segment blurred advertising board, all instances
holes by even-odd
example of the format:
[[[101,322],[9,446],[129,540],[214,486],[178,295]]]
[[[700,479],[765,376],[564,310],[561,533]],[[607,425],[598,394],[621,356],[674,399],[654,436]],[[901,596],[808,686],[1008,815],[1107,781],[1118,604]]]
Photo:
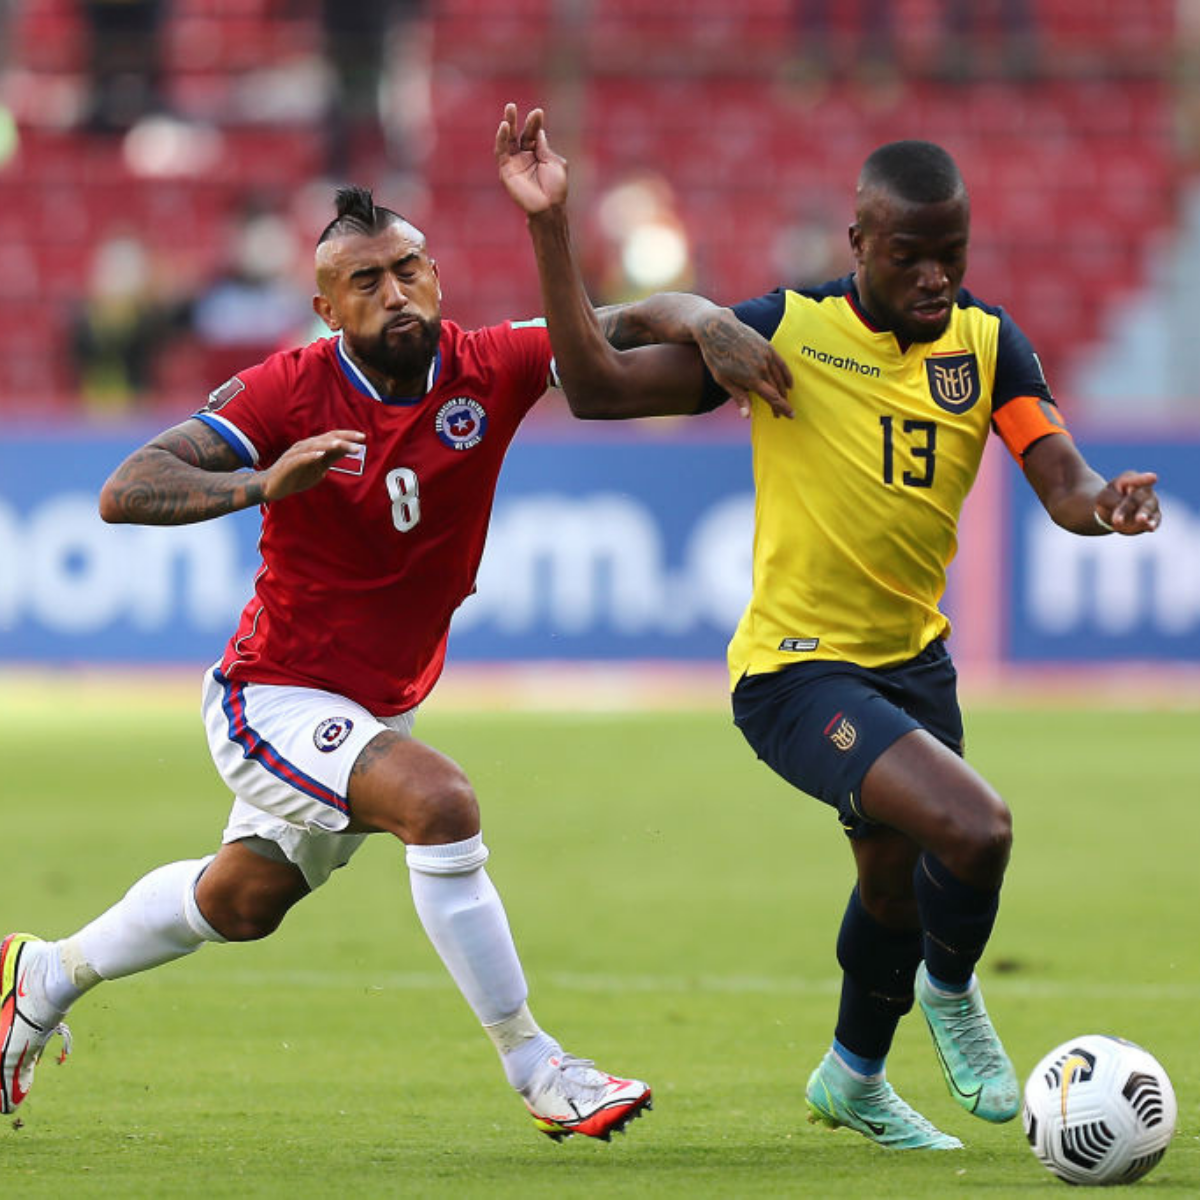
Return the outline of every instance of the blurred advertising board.
[[[1011,661],[1079,663],[1112,660],[1134,660],[1167,663],[1200,663],[1200,439],[1154,442],[1086,440],[1088,461],[1107,478],[1125,469],[1156,470],[1165,519],[1154,536],[1082,538],[1069,535],[1048,522],[1032,490],[1017,481],[1010,489],[1009,517],[1002,535],[1002,562],[1008,566],[1004,653]]]
[[[450,654],[455,661],[620,660],[719,660],[748,594],[753,510],[748,448],[738,428],[716,436],[663,422],[650,432],[586,424],[561,435],[517,436],[504,470],[478,587],[455,619]],[[164,529],[104,525],[95,509],[103,478],[143,437],[81,432],[10,436],[0,442],[0,664],[204,664],[217,657],[249,592],[256,563],[257,513],[245,513],[198,525]],[[1105,473],[1143,463],[1159,470],[1167,517],[1156,536],[1136,539],[1071,537],[1052,527],[1018,472],[991,448],[981,487],[968,503],[947,605],[955,621],[954,648],[976,663],[1200,662],[1200,438],[1127,445],[1087,439],[1088,457]]]

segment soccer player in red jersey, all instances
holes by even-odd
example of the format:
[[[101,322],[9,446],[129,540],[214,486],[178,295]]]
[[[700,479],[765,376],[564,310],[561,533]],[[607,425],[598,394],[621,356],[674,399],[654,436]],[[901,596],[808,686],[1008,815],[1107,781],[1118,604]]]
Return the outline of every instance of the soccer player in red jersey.
[[[343,866],[370,832],[389,832],[405,844],[414,903],[429,937],[499,1053],[507,1076],[542,1131],[557,1140],[575,1133],[606,1139],[650,1105],[651,1091],[642,1081],[615,1077],[568,1053],[535,1022],[527,1004],[527,987],[500,898],[488,876],[477,798],[459,766],[411,736],[414,712],[441,672],[451,615],[473,588],[502,457],[520,422],[552,380],[549,339],[541,321],[513,322],[471,332],[441,319],[438,269],[420,232],[361,188],[345,188],[317,247],[315,309],[337,336],[273,356],[226,382],[197,415],[152,439],[120,465],[103,487],[99,506],[105,521],[171,525],[202,521],[255,505],[262,506],[261,569],[235,634],[205,680],[204,715],[213,759],[236,799],[217,854],[162,866],[134,884],[122,899],[72,936],[53,943],[14,933],[0,945],[0,1112],[16,1110],[32,1085],[34,1066],[51,1037],[76,999],[100,982],[132,975],[194,952],[206,942],[259,940],[273,932],[291,907]]]

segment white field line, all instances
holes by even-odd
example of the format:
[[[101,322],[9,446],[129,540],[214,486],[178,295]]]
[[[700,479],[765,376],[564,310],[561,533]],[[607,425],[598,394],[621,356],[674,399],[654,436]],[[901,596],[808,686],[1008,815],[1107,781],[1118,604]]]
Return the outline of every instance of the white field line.
[[[609,715],[637,711],[728,711],[728,678],[722,662],[678,663],[655,662],[601,663],[579,662],[452,664],[422,710],[428,714],[469,712]],[[968,706],[1019,707],[1083,707],[1104,710],[1200,711],[1200,664],[1126,664],[1085,667],[1039,666],[979,669],[960,664],[960,689]],[[151,707],[159,715],[198,712],[199,683],[204,666],[144,668],[88,667],[55,669],[0,665],[0,715],[75,712],[110,714],[123,706]]]
[[[811,979],[749,975],[632,975],[531,972],[533,985],[587,994],[641,993],[690,995],[837,996],[841,981],[832,977]],[[1195,1003],[1200,1000],[1200,981],[1188,983],[1083,980],[1039,981],[983,976],[987,996],[1035,1000],[1058,1000],[1065,999]],[[222,983],[253,987],[269,986],[313,990],[356,988],[368,993],[435,991],[452,991],[453,985],[448,976],[440,972],[384,972],[296,970],[265,971],[249,969],[222,975]],[[154,985],[192,989],[195,982],[156,975]]]

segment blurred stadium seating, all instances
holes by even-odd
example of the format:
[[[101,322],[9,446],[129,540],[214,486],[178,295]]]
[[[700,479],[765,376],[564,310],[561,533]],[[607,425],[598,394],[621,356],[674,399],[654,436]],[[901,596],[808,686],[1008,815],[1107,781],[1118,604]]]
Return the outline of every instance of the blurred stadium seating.
[[[982,53],[970,74],[952,68],[937,0],[895,0],[895,69],[878,78],[798,73],[805,42],[790,0],[657,0],[600,0],[590,6],[545,0],[429,0],[426,6],[432,112],[426,143],[404,156],[403,207],[425,228],[444,272],[447,314],[469,325],[538,311],[537,284],[518,216],[497,189],[489,142],[504,100],[548,106],[555,138],[575,163],[579,208],[631,169],[653,167],[673,185],[695,254],[694,286],[727,303],[790,282],[776,248],[780,231],[818,211],[839,238],[849,215],[854,175],[864,155],[879,142],[910,135],[941,141],[958,157],[971,187],[976,228],[969,287],[1012,310],[1041,352],[1052,378],[1074,349],[1094,339],[1109,308],[1144,281],[1149,250],[1171,231],[1188,169],[1175,145],[1172,55],[1176,24],[1175,0],[1036,0],[1037,58],[1017,72]],[[227,223],[251,194],[270,196],[303,223],[311,216],[294,205],[323,171],[323,127],[313,105],[288,101],[322,51],[318,16],[301,0],[177,0],[167,4],[162,54],[166,103],[174,118],[220,135],[215,157],[138,167],[112,134],[89,132],[63,99],[86,80],[87,39],[74,0],[18,0],[10,9],[2,102],[18,117],[19,147],[0,171],[0,327],[20,331],[0,358],[0,409],[71,412],[78,404],[66,339],[71,308],[82,292],[91,247],[116,228],[132,228],[186,279],[198,281],[216,269]],[[145,404],[188,405],[216,384],[197,358],[194,372],[172,370]],[[394,169],[364,162],[359,173],[393,203]],[[832,33],[852,39],[859,5],[843,4]],[[276,78],[276,89],[255,87],[262,77]]]

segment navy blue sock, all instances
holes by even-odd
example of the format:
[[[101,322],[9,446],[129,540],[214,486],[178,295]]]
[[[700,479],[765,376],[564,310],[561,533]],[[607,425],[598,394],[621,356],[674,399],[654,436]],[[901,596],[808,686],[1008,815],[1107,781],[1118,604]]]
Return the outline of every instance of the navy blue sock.
[[[968,983],[990,937],[998,910],[999,890],[981,891],[959,880],[934,856],[926,852],[919,858],[914,873],[914,886],[924,932],[924,959],[929,976],[952,986]]]
[[[856,887],[850,897],[838,937],[837,956],[843,971],[842,991],[835,1037],[839,1044],[863,1059],[881,1061],[887,1056],[899,1019],[912,1008],[915,972],[921,960],[922,946],[920,931],[894,931],[877,922],[863,906]]]

